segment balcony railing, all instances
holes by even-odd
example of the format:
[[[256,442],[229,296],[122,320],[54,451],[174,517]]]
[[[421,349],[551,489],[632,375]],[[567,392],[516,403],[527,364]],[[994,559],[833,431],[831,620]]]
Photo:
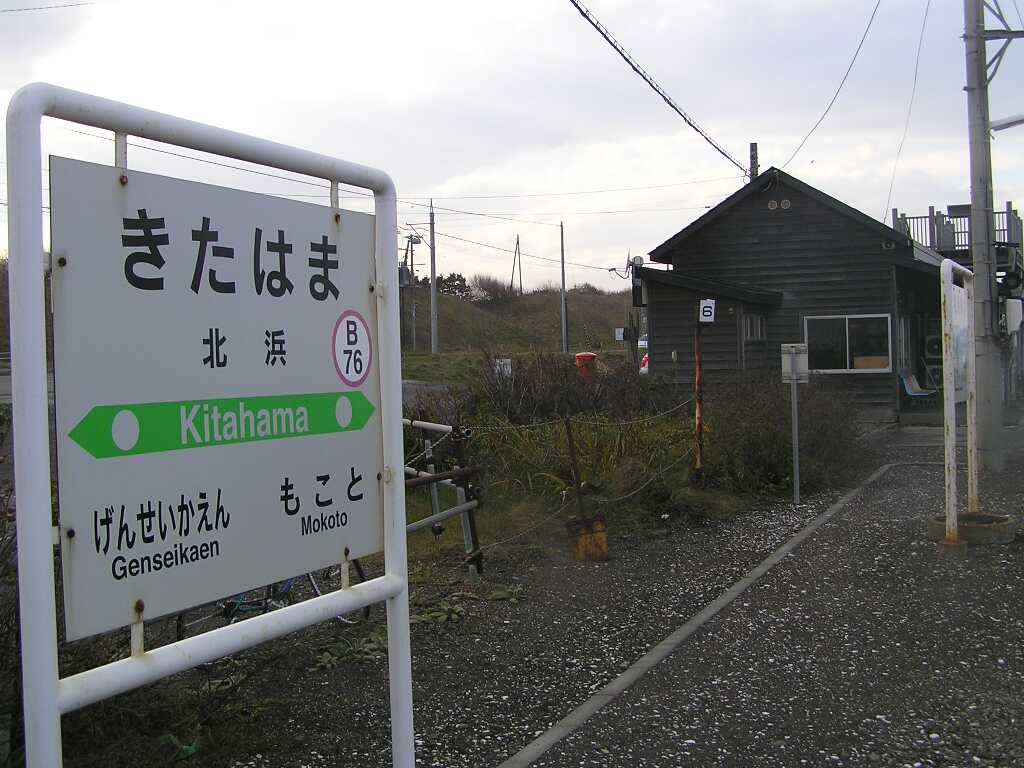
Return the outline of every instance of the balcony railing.
[[[908,235],[916,242],[940,252],[955,251],[970,251],[969,211],[964,210],[965,206],[951,207],[952,216],[930,207],[927,216],[908,216],[894,208],[892,212],[893,220],[893,228]],[[1019,249],[1024,241],[1024,229],[1021,218],[1008,202],[1005,210],[994,212],[994,244],[998,246],[1007,246]]]

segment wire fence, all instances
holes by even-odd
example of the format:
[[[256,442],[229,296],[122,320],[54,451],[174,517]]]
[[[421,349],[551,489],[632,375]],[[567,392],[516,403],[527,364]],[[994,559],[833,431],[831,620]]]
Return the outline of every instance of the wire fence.
[[[425,449],[405,461],[407,466],[420,459],[437,448],[445,439],[458,432],[467,441],[482,434],[500,432],[525,431],[569,423],[600,429],[619,428],[656,421],[676,413],[694,402],[691,397],[657,413],[637,418],[614,421],[582,418],[578,416],[560,418],[526,424],[497,424],[477,425],[452,431],[431,444],[429,449]],[[507,545],[561,518],[566,509],[574,502],[575,498],[567,498],[568,494],[578,494],[582,492],[582,482],[579,487],[566,489],[562,494],[562,503],[554,512],[510,535],[477,548],[473,553],[468,552],[451,571],[459,570],[486,551]],[[591,497],[595,504],[603,508],[610,504],[622,502],[634,497],[658,479],[691,457],[694,451],[693,446],[678,457],[646,476],[640,484],[627,493],[611,498]]]

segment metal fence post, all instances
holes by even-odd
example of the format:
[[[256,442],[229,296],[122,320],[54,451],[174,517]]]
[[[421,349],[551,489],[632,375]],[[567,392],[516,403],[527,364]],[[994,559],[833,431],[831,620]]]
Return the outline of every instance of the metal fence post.
[[[483,558],[476,527],[475,510],[469,510],[461,513],[461,519],[465,550],[469,564],[468,571],[471,578],[476,578],[483,572]],[[466,467],[465,442],[467,436],[465,431],[458,427],[453,427],[452,437],[458,468]],[[468,500],[469,482],[468,478],[459,478],[455,480],[458,505],[464,504]]]
[[[800,502],[800,472],[799,449],[799,428],[798,405],[798,385],[795,375],[791,382],[791,411],[792,433],[793,468],[793,504],[797,506]]]

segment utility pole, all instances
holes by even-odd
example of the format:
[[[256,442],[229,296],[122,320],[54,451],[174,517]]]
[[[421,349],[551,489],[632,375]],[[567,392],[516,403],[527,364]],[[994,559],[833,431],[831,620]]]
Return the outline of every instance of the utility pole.
[[[749,179],[751,181],[759,175],[758,147],[757,142],[751,142],[749,149]]]
[[[403,352],[405,349],[405,344],[407,323],[404,310],[406,296],[406,292],[402,285],[402,280],[400,275],[399,288],[400,340],[400,347]],[[407,236],[402,266],[408,272],[409,252],[411,245],[410,239]]]
[[[521,266],[520,243],[519,236],[517,233],[513,255],[513,261],[509,289],[509,293],[513,295],[515,281],[517,260],[520,261],[520,288],[521,286]]]
[[[568,338],[567,310],[566,301],[565,268],[564,224],[561,221],[560,224],[560,242],[561,264],[561,290],[560,297],[561,319],[562,353],[568,353],[569,349]]]
[[[522,271],[522,253],[519,249],[519,238],[517,234],[517,246],[519,269],[519,295],[522,296],[524,291],[523,292]]]
[[[430,332],[431,354],[435,355],[439,352],[438,337],[438,309],[435,240],[435,220],[433,203],[431,198],[429,213],[429,238],[430,260]]]
[[[965,40],[971,192],[970,243],[975,288],[974,293],[978,431],[979,464],[982,468],[1000,471],[1005,463],[1000,444],[1003,412],[1002,354],[998,341],[996,270],[994,248],[994,212],[988,93],[988,85],[998,68],[1008,43],[1024,33],[1011,30],[997,0],[965,0]],[[990,6],[1004,26],[1003,30],[985,30],[985,6]],[[1003,41],[1003,46],[990,63],[987,57],[986,41],[990,39]]]

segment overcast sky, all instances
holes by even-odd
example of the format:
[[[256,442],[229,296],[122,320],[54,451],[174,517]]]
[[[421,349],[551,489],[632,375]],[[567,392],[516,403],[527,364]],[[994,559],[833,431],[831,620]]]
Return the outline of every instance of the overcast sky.
[[[558,257],[558,221],[564,219],[567,259],[601,269],[568,268],[568,283],[588,281],[610,289],[625,285],[605,270],[624,265],[628,253],[645,254],[741,185],[740,173],[670,110],[583,19],[568,0],[389,2],[114,0],[78,7],[0,14],[0,103],[24,83],[41,80],[380,167],[394,176],[401,198],[424,205],[432,194],[437,206],[531,220],[518,222],[444,211],[437,215],[438,271],[509,275],[512,255],[448,237],[512,248],[518,233],[525,253]],[[594,14],[707,132],[745,165],[750,141],[759,142],[761,168],[783,164],[824,109],[845,71],[875,3],[863,0],[588,0]],[[864,48],[834,107],[786,171],[873,216],[882,219],[894,162],[908,107],[925,0],[883,0]],[[916,98],[891,204],[912,214],[969,200],[962,1],[935,0],[927,19]],[[131,148],[128,164],[142,170],[276,194],[327,196],[317,188]],[[1024,131],[1024,127],[999,133],[992,147],[997,209],[1010,199],[1024,204]],[[1023,112],[1024,42],[1015,42],[990,90],[993,119]],[[45,152],[100,162],[112,162],[112,141],[74,133],[56,121],[44,131]],[[559,279],[557,265],[526,258],[523,279],[528,286]],[[426,209],[402,203],[398,220],[425,232]],[[0,9],[45,4],[57,0],[0,0]],[[0,249],[6,248],[6,209],[0,205]],[[1001,0],[1014,26],[1021,24],[1012,0]],[[564,194],[626,187],[660,188],[592,194]],[[416,262],[425,265],[429,252],[421,245]],[[359,199],[345,205],[368,211]]]

